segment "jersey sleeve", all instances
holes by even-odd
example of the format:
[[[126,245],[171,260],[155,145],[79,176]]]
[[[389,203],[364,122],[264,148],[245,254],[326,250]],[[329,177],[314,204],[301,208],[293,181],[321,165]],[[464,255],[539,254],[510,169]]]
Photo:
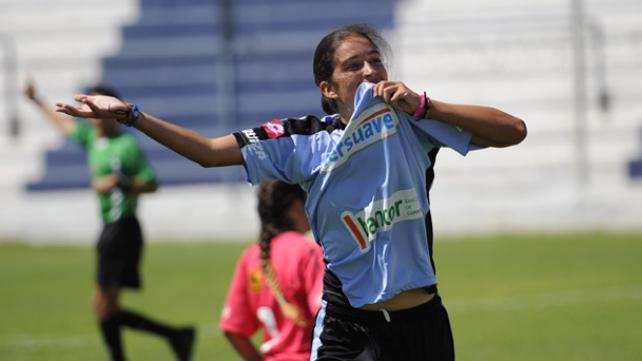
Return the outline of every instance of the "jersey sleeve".
[[[319,308],[323,289],[323,280],[325,265],[323,259],[322,249],[319,246],[312,244],[306,256],[301,264],[300,275],[300,283],[305,294],[308,308],[310,312],[310,314],[315,315]]]
[[[146,183],[156,181],[156,175],[153,169],[145,157],[140,147],[137,142],[133,136],[131,136],[130,141],[129,148],[127,154],[129,158],[126,163],[131,165],[131,170],[129,174]]]
[[[439,147],[448,147],[465,156],[471,150],[481,149],[482,148],[470,143],[472,137],[471,133],[459,127],[436,120],[432,119],[425,119],[415,120],[413,119],[409,121],[415,131],[415,132],[430,139],[431,143],[432,143]]]
[[[222,317],[220,323],[220,327],[223,331],[237,333],[249,337],[255,333],[259,326],[258,321],[250,305],[248,297],[249,287],[247,280],[246,267],[247,250],[238,262],[225,302]]]
[[[92,127],[88,124],[84,122],[77,121],[71,133],[70,134],[70,138],[80,144],[83,148],[87,148],[89,144],[92,134]]]
[[[308,182],[320,164],[327,144],[328,134],[311,128],[311,124],[318,123],[318,119],[311,117],[296,119],[275,120],[265,123],[261,127],[243,130],[234,134],[242,153],[248,182],[254,184],[277,179],[292,184],[299,184]]]

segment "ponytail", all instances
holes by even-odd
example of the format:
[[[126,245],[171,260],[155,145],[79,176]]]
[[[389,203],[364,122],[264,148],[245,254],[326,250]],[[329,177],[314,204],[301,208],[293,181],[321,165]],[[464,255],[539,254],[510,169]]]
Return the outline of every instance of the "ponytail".
[[[258,211],[261,222],[261,227],[259,239],[261,269],[267,283],[280,306],[282,312],[285,317],[292,320],[301,327],[305,327],[305,321],[297,308],[294,304],[288,303],[284,296],[273,268],[270,255],[272,239],[284,232],[294,229],[293,221],[287,216],[288,211],[297,200],[305,201],[306,197],[306,193],[297,185],[291,185],[278,180],[261,184],[258,193]]]

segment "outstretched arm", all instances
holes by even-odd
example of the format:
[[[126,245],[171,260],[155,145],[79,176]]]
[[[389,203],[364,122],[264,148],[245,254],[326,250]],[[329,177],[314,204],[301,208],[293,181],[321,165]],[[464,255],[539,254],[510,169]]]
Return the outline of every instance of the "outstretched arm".
[[[520,119],[494,108],[481,106],[454,104],[432,100],[430,109],[427,114],[429,118],[441,121],[464,129],[472,133],[471,143],[481,146],[506,147],[520,143],[526,137],[527,131],[525,123]],[[374,86],[374,95],[379,96],[388,104],[398,110],[413,114],[417,108],[423,95],[419,95],[408,88],[404,83],[395,81],[382,81]]]
[[[232,165],[239,165],[243,164],[243,160],[240,149],[233,135],[228,135],[220,137],[209,138],[195,131],[184,128],[157,118],[146,113],[142,113],[135,126],[141,131],[160,143],[189,159],[199,164],[204,167],[216,167]]]
[[[42,100],[39,96],[35,87],[34,83],[30,80],[28,80],[25,88],[24,93],[28,99],[29,99],[35,104],[51,123],[52,123],[58,128],[66,135],[72,134],[75,126],[75,121],[72,119],[58,113],[48,106]]]
[[[135,127],[161,144],[167,147],[204,167],[214,167],[243,164],[243,158],[239,147],[233,135],[211,138],[205,136],[199,133],[176,125],[158,118],[146,113],[140,113],[135,122]],[[56,111],[74,116],[90,118],[112,119],[116,118],[120,122],[126,122],[130,119],[131,106],[114,97],[95,95],[97,96],[79,95],[74,99],[83,104],[75,106],[58,102]]]

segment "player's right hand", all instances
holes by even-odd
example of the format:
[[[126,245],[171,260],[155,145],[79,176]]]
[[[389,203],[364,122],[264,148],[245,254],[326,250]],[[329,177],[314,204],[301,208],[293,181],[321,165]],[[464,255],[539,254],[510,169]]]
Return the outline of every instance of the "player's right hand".
[[[101,95],[88,95],[80,94],[73,98],[82,105],[74,106],[60,102],[56,103],[56,111],[77,117],[105,119],[126,119],[129,114],[129,105],[114,97]]]

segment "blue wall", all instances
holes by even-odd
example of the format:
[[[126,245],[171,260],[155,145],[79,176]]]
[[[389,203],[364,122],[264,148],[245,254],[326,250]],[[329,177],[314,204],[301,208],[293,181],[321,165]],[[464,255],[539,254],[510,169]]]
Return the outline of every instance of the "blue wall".
[[[351,23],[367,23],[389,30],[393,25],[394,0],[313,0],[142,0],[139,22],[122,28],[122,50],[115,56],[103,59],[103,83],[117,87],[123,99],[137,104],[145,111],[210,136],[224,135],[232,131],[255,126],[269,119],[310,114],[321,115],[319,93],[312,79],[312,55],[318,41],[332,29]],[[134,132],[164,185],[243,181],[243,172],[239,167],[205,170],[165,149],[149,139]],[[81,148],[68,141],[64,146],[46,153],[46,172],[42,179],[26,186],[30,190],[41,190],[88,187],[89,175]]]

